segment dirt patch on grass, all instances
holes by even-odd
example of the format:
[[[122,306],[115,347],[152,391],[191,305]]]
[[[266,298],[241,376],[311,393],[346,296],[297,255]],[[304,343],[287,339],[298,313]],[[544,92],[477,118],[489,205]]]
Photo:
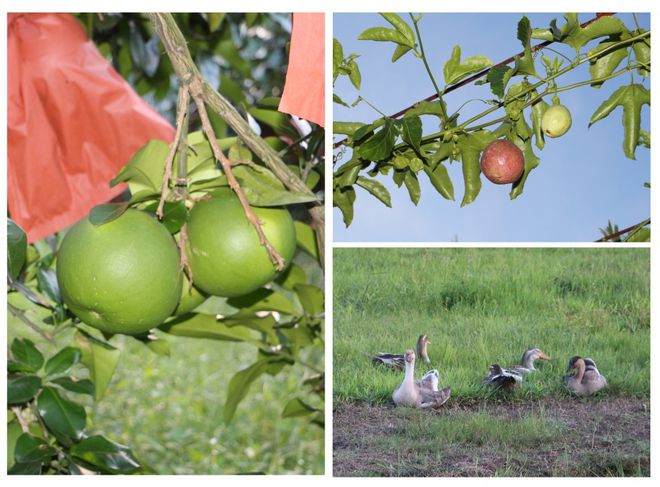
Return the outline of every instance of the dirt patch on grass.
[[[563,398],[510,402],[493,399],[449,403],[446,408],[434,411],[423,411],[364,403],[342,403],[333,412],[333,460],[334,476],[650,476],[650,400],[631,397],[604,397],[584,399]]]

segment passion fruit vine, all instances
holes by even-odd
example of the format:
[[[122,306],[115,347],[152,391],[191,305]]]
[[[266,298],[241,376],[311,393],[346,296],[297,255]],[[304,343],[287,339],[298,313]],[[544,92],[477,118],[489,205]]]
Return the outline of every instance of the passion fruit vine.
[[[481,170],[488,180],[496,184],[508,184],[517,181],[522,175],[524,168],[525,160],[522,151],[513,143],[507,140],[504,139],[491,142],[482,153],[480,161]]]

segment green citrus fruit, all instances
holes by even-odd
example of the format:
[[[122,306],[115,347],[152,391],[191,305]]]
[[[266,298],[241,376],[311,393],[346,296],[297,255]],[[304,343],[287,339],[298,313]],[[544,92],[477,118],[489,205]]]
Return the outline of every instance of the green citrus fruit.
[[[520,178],[524,170],[524,156],[521,150],[513,143],[505,139],[492,141],[483,151],[480,160],[480,165],[482,173],[492,182],[496,184],[506,184],[515,182]]]
[[[569,129],[571,127],[572,121],[571,115],[568,109],[562,105],[553,105],[546,110],[543,115],[541,121],[541,127],[544,134],[549,137],[554,138],[564,135]]]
[[[223,188],[211,194],[211,198],[199,202],[191,209],[187,226],[189,241],[189,252],[194,284],[203,291],[219,296],[232,297],[244,295],[257,289],[270,281],[277,275],[277,271],[266,250],[261,244],[254,226],[248,221],[238,198],[230,188]],[[296,235],[292,217],[285,208],[263,208],[253,207],[254,212],[261,222],[265,236],[283,258],[290,264],[296,246]]]
[[[166,228],[145,212],[129,209],[116,219],[98,226],[93,225],[86,216],[69,230],[61,244],[57,259],[57,277],[62,297],[69,308],[84,322],[107,333],[139,334],[159,325],[172,314],[179,301],[181,293],[181,276],[178,250],[174,240]]]

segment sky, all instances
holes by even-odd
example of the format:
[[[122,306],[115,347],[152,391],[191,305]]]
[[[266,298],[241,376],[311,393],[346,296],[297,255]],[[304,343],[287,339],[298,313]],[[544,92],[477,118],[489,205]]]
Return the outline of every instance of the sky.
[[[389,175],[376,177],[391,192],[393,208],[389,208],[358,186],[353,224],[346,230],[340,211],[334,208],[334,240],[338,242],[576,242],[593,241],[601,237],[600,231],[610,220],[622,229],[648,218],[650,213],[650,190],[642,185],[650,180],[650,150],[638,146],[635,160],[627,159],[623,152],[622,108],[618,108],[608,117],[587,128],[591,115],[617,88],[630,82],[630,76],[626,74],[606,82],[599,90],[586,86],[558,94],[562,104],[569,108],[573,121],[571,129],[561,138],[548,139],[542,152],[534,145],[534,151],[542,160],[526,181],[524,193],[515,200],[509,198],[510,185],[496,186],[482,177],[482,189],[475,202],[461,209],[463,182],[460,162],[447,165],[455,190],[455,201],[447,201],[438,194],[424,175],[420,175],[422,195],[417,207],[410,201],[405,185],[398,189]],[[362,79],[361,92],[356,91],[345,76],[338,78],[333,91],[349,104],[361,95],[385,114],[391,114],[435,93],[421,60],[409,53],[393,64],[389,62],[395,45],[391,43],[356,40],[360,33],[370,26],[391,26],[377,14],[334,14],[334,36],[342,43],[345,55],[357,53]],[[442,69],[454,46],[460,44],[463,56],[485,55],[496,64],[522,49],[516,35],[517,23],[523,15],[527,15],[533,27],[546,28],[554,17],[563,25],[563,14],[466,14],[426,14],[419,24],[429,64],[441,88],[444,84]],[[488,85],[478,86],[471,84],[445,96],[451,114],[469,99],[494,99]],[[333,120],[370,122],[380,116],[366,104],[361,103],[350,109],[334,103]],[[588,62],[557,80],[560,87],[589,79]],[[481,101],[472,101],[462,109],[459,122],[488,108]],[[424,134],[438,132],[437,118],[424,116]],[[572,58],[575,52],[571,47],[556,42],[551,47]],[[637,19],[642,28],[650,29],[650,15],[638,14]],[[649,129],[649,106],[643,106],[642,129]],[[633,15],[617,14],[628,27],[634,26]],[[585,13],[579,15],[580,22],[591,19],[595,14]],[[351,158],[349,151],[337,165]],[[596,45],[598,40],[587,44],[587,50]],[[546,56],[553,58],[555,53],[546,51]],[[643,79],[635,74],[635,83]],[[544,73],[537,62],[537,72]],[[650,89],[650,79],[643,84]]]

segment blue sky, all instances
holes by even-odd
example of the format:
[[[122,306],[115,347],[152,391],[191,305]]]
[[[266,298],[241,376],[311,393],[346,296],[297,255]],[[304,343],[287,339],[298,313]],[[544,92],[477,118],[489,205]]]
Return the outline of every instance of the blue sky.
[[[475,202],[460,209],[463,184],[460,162],[451,164],[449,170],[454,185],[456,201],[447,201],[436,192],[424,174],[420,176],[422,195],[417,208],[410,200],[405,187],[397,188],[390,176],[377,178],[391,191],[393,208],[389,208],[358,187],[354,222],[346,230],[339,209],[334,209],[334,240],[338,242],[425,242],[444,241],[483,242],[557,242],[592,241],[600,237],[599,227],[605,227],[609,219],[623,229],[650,216],[650,191],[642,186],[650,179],[650,150],[637,147],[636,161],[625,158],[623,151],[622,108],[587,129],[589,119],[598,106],[619,87],[630,82],[627,74],[606,82],[599,90],[587,86],[560,93],[561,102],[571,110],[573,126],[562,138],[547,139],[544,151],[534,150],[541,159],[540,166],[531,173],[523,194],[513,201],[509,199],[510,185],[495,186],[482,177],[482,190]],[[360,94],[386,114],[394,113],[432,94],[434,90],[421,61],[409,53],[394,64],[390,62],[394,44],[356,40],[363,30],[372,26],[390,26],[377,14],[334,14],[334,35],[343,45],[345,55],[352,52],[361,54],[357,60],[362,74],[362,90],[358,93],[344,76],[335,83],[334,92],[350,103]],[[523,14],[426,14],[419,25],[429,63],[439,84],[443,86],[442,68],[456,43],[461,45],[462,56],[485,55],[496,63],[522,50],[520,42],[516,37],[517,24]],[[488,87],[469,85],[445,96],[451,114],[471,98],[494,99]],[[333,112],[334,120],[371,122],[380,115],[362,103],[351,110],[334,103]],[[588,62],[558,80],[558,85],[563,86],[589,79]],[[533,27],[547,27],[554,17],[563,25],[562,14],[527,14]],[[482,102],[470,102],[461,112],[462,121],[488,108]],[[436,118],[424,117],[425,134],[438,131]],[[573,58],[573,48],[553,43],[553,48]],[[646,105],[642,112],[642,129],[649,129],[649,109]],[[637,14],[640,27],[649,29],[649,15]],[[632,15],[618,14],[628,27],[634,26]],[[594,14],[580,14],[580,23],[590,19]]]

